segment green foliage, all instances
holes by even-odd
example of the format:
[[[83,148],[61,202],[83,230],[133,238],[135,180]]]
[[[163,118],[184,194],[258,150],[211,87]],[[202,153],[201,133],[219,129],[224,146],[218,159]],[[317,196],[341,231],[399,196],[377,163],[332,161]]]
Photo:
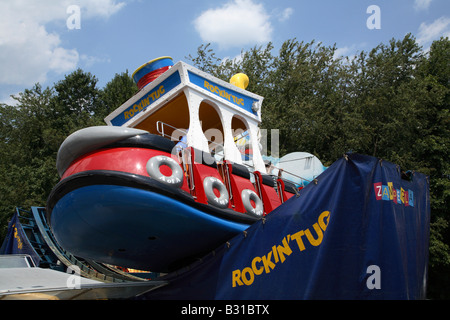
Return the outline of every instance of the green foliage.
[[[275,54],[272,43],[241,52],[241,56],[233,60],[218,58],[209,44],[200,46],[195,56],[186,57],[198,68],[227,81],[237,72],[246,73],[251,81],[247,90],[265,97],[262,113],[263,128],[280,130],[280,155],[295,151],[306,151],[315,154],[328,166],[349,150],[382,158],[398,164],[404,168],[428,174],[430,181],[431,210],[429,289],[429,298],[450,298],[447,288],[450,284],[450,226],[449,222],[450,190],[449,148],[450,142],[449,120],[450,84],[450,41],[446,38],[435,41],[428,52],[424,52],[412,35],[407,35],[401,40],[392,40],[387,44],[381,44],[367,52],[363,51],[354,57],[336,57],[336,47],[313,42],[300,42],[295,39],[287,40]],[[0,105],[0,240],[4,237],[8,221],[17,206],[45,205],[47,196],[58,180],[55,165],[57,150],[67,136],[80,128],[102,124],[105,117],[138,91],[128,72],[118,74],[102,89],[97,88],[97,77],[78,69],[50,88],[43,88],[38,84],[15,97],[17,106]]]
[[[101,91],[100,96],[102,104],[98,111],[99,117],[100,115],[102,119],[120,106],[138,92],[138,87],[134,82],[132,78],[127,72],[119,74],[116,74],[114,78],[110,82],[106,84],[105,88]]]
[[[6,235],[7,222],[16,207],[44,206],[51,189],[55,186],[59,179],[56,169],[56,157],[59,147],[66,137],[75,131],[82,128],[95,125],[105,125],[103,118],[138,91],[128,73],[117,74],[102,90],[97,87],[97,80],[95,76],[78,69],[57,83],[51,88],[43,88],[38,84],[14,97],[17,102],[17,106],[0,105],[0,240]]]
[[[336,49],[311,42],[307,43],[289,40],[282,45],[278,53],[274,55],[272,45],[254,48],[241,54],[240,58],[233,61],[218,59],[209,45],[198,47],[198,57],[190,59],[199,67],[228,80],[234,72],[245,72],[250,78],[249,90],[265,97],[263,108],[263,128],[280,130],[280,154],[298,151],[306,151],[315,154],[328,166],[348,150],[382,158],[398,164],[403,168],[429,174],[431,207],[429,298],[450,298],[447,288],[450,284],[450,230],[449,226],[450,188],[449,148],[450,142],[449,120],[450,60],[450,42],[448,38],[442,38],[433,43],[429,52],[424,52],[412,35],[408,34],[401,40],[392,40],[387,44],[380,44],[369,52],[360,52],[356,57],[335,57]]]

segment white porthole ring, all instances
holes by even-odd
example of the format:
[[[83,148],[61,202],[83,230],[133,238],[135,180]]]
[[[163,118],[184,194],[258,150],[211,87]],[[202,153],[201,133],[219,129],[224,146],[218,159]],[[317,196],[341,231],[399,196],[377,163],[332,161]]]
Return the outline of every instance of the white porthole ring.
[[[263,214],[263,205],[262,201],[257,194],[253,191],[249,189],[245,189],[241,191],[241,196],[244,207],[247,213],[252,214],[258,216],[262,216]],[[253,207],[252,202],[252,200],[255,204],[255,207]]]
[[[146,169],[151,178],[155,179],[167,185],[173,186],[178,188],[182,186],[183,182],[183,173],[181,168],[179,164],[173,159],[169,157],[165,156],[154,156],[147,162]],[[164,165],[168,166],[171,169],[172,173],[170,176],[167,176],[162,173],[160,168]]]
[[[209,176],[205,178],[203,182],[203,186],[208,203],[219,208],[224,209],[228,207],[229,201],[229,195],[227,190],[225,186],[222,181],[217,178]],[[219,197],[215,194],[214,189],[217,189],[219,193]]]

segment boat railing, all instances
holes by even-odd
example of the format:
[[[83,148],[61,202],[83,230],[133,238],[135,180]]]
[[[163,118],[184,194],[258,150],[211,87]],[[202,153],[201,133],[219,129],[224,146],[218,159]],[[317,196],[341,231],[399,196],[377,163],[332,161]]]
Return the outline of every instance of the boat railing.
[[[156,126],[157,132],[162,136],[170,139],[175,142],[185,144],[187,147],[187,141],[183,141],[183,137],[187,137],[189,129],[181,129],[168,124],[161,121],[157,121]],[[208,146],[212,155],[216,160],[216,161],[220,161],[224,159],[224,151],[223,153],[224,148],[223,144],[218,143],[207,139]],[[170,130],[164,128],[167,127],[171,129],[172,134],[166,133]],[[174,135],[172,132],[177,131],[180,135]],[[181,135],[182,137],[180,140],[179,136]]]
[[[180,140],[179,136],[172,134],[175,130],[183,136],[187,136],[188,129],[181,129],[168,124],[161,121],[157,121],[156,125],[157,131],[161,136],[168,138],[175,142],[180,143],[184,143],[187,147],[187,141],[182,141],[183,137]],[[216,159],[217,162],[224,160],[223,145],[207,139],[209,146],[214,146],[212,154]],[[273,169],[278,169],[278,178],[281,178],[283,172],[290,175],[300,179],[309,183],[311,181],[305,178],[281,168],[273,165]],[[253,159],[251,154],[246,154],[249,158],[246,162],[244,160],[242,164],[248,168],[251,173],[255,168],[250,164]],[[193,193],[195,186],[192,175],[188,174],[189,180],[189,188]],[[181,159],[183,159],[183,163],[186,163],[184,153],[181,154]],[[289,179],[282,178],[292,183],[296,184],[297,183]],[[188,159],[187,163],[190,163],[190,157],[187,157]],[[242,136],[237,139],[242,139],[246,136]],[[170,131],[168,128],[170,128],[171,135],[167,133]],[[179,151],[185,149],[180,147]],[[215,152],[217,149],[222,151],[218,152]],[[303,181],[302,184],[303,187]]]
[[[165,127],[169,127],[184,134],[186,136],[188,132],[187,128],[186,130],[185,130],[178,128],[175,127],[161,121],[157,121],[156,124],[156,129],[159,134],[164,137],[169,138],[173,141],[177,141],[179,142],[182,140],[178,138],[175,138],[175,136],[167,134],[164,129]]]
[[[187,141],[182,141],[183,137],[187,137],[188,130],[180,129],[168,124],[161,121],[157,121],[156,126],[157,131],[162,137],[168,138],[172,141],[180,143],[185,144],[185,148],[183,145],[179,148],[175,147],[172,153],[177,156],[179,161],[182,165],[183,170],[187,178],[189,190],[192,196],[196,197],[195,192],[195,184],[194,177],[192,173],[192,167],[191,154],[186,149],[187,145]],[[173,135],[173,131],[177,131],[184,135],[181,139],[175,135]],[[166,133],[165,127],[173,128],[172,135]]]

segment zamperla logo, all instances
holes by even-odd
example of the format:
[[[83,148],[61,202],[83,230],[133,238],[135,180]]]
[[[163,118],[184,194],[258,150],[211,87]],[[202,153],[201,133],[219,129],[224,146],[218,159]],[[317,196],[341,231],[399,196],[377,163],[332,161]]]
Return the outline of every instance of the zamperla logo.
[[[401,187],[396,189],[392,182],[387,182],[387,185],[384,185],[380,182],[374,184],[374,189],[376,200],[392,201],[397,204],[402,204],[408,206],[414,207],[414,192],[411,190],[406,190]]]

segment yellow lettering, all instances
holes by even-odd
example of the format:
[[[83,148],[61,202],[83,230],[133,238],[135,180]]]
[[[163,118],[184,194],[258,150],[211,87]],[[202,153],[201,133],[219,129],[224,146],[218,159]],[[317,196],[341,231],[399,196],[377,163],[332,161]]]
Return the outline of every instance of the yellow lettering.
[[[142,100],[142,107],[140,103],[140,110],[138,111],[143,111],[141,110],[149,105],[149,97],[145,98]]]
[[[270,251],[267,255],[267,257],[265,256],[262,257],[262,260],[264,267],[266,273],[270,273],[271,269],[273,269],[275,268],[275,264],[271,261],[272,253],[272,251]]]
[[[321,229],[318,224],[319,223],[314,223],[313,227],[317,234],[318,238],[316,239],[313,237],[309,229],[307,229],[305,230],[305,234],[311,245],[316,246],[320,245],[322,241],[323,237],[323,233]]]
[[[402,203],[405,203],[405,191],[402,187],[400,190],[401,191],[400,196],[401,196],[400,198]]]
[[[242,270],[242,275],[241,277],[244,283],[248,286],[252,284],[254,280],[254,275],[252,269],[248,267],[247,267]],[[250,275],[249,276],[249,278],[246,277],[246,274]]]
[[[236,287],[236,284],[242,287],[243,283],[240,278],[241,278],[241,272],[240,270],[236,270],[232,272],[232,287]]]
[[[300,251],[301,251],[305,250],[305,246],[302,239],[300,238],[304,235],[304,231],[302,230],[292,235],[291,236],[292,239],[296,240]]]
[[[275,244],[272,248],[273,256],[274,254],[274,260],[276,264],[279,260],[278,255]]]
[[[258,269],[256,266],[256,263],[260,263],[261,262],[261,258],[259,257],[255,257],[252,261],[252,269],[254,274],[257,275],[261,275],[263,273],[264,269],[262,266]]]
[[[329,222],[330,213],[329,211],[325,211],[323,212],[322,212],[318,219],[318,222],[322,230],[325,231]],[[324,219],[327,218],[326,223],[325,223]]]
[[[229,93],[225,90],[221,90],[218,86],[214,86],[210,84],[209,83],[209,82],[205,80],[204,83],[204,88],[205,88],[211,92],[216,94],[223,98],[224,98],[238,105],[242,105],[243,106],[245,105],[243,97],[239,99],[233,95]]]
[[[295,240],[301,252],[306,250],[303,237],[304,235],[312,246],[318,246],[323,242],[324,233],[327,228],[329,223],[330,213],[329,211],[323,211],[319,216],[316,223],[312,225],[316,235],[314,237],[309,227],[307,230],[301,230],[293,234],[289,234],[281,240],[281,244],[272,246],[271,250],[266,255],[254,257],[251,263],[251,267],[246,267],[241,270],[236,270],[232,271],[232,287],[245,285],[249,286],[253,284],[255,277],[263,274],[264,271],[267,274],[274,270],[278,262],[284,263],[293,251],[289,244],[292,238]]]
[[[282,240],[283,246],[279,245],[277,248],[277,251],[280,258],[281,263],[283,263],[285,260],[286,259],[284,255],[286,254],[288,257],[292,252],[292,251],[289,246],[287,242],[286,238],[283,238],[283,242]]]
[[[18,234],[18,231],[16,227],[14,227],[14,238],[16,238],[17,242],[18,249],[22,249],[23,245],[22,241]]]
[[[386,183],[388,184],[389,192],[390,200],[393,200],[393,183],[391,182]]]
[[[139,103],[140,104],[134,104],[129,110],[124,112],[124,117],[126,120],[130,118],[134,117],[134,115],[138,113],[150,105],[150,98],[152,99],[152,103],[153,102],[161,97],[160,96],[164,94],[165,90],[163,85],[161,85],[157,90],[151,93],[145,98],[142,99]]]

